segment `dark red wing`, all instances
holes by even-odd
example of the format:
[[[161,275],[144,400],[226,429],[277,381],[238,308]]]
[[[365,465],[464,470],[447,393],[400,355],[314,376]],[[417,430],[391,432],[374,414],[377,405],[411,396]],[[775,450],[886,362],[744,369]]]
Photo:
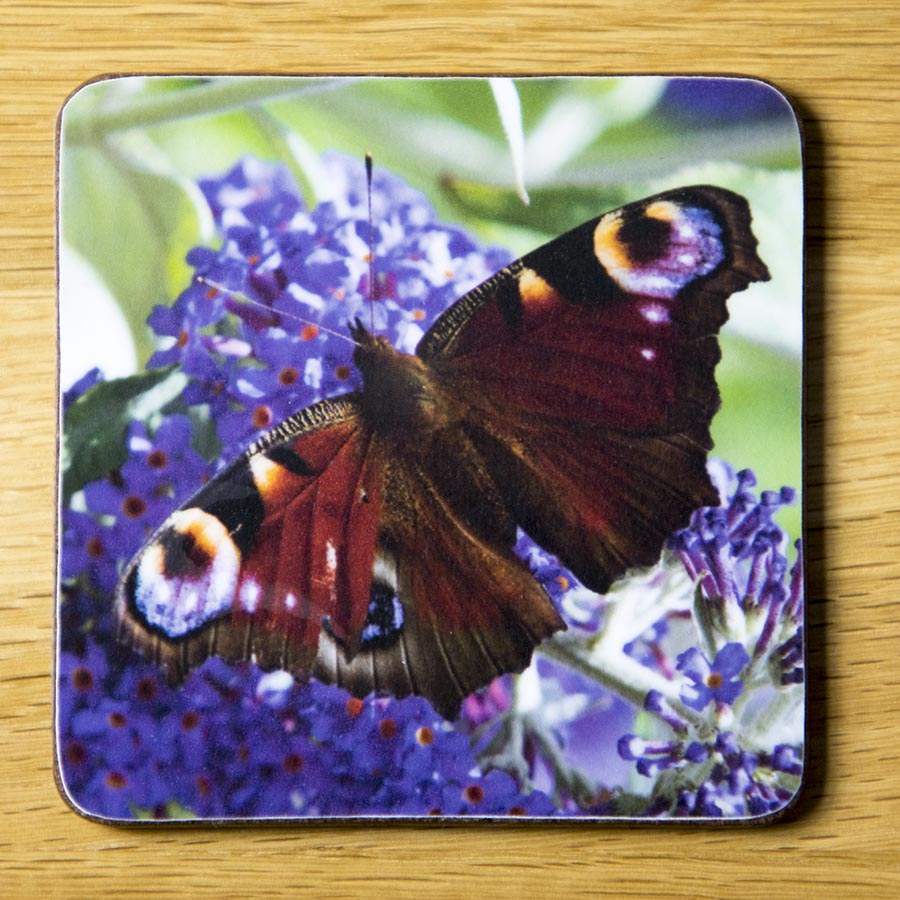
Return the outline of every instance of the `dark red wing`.
[[[726,298],[769,274],[756,253],[747,203],[742,197],[720,188],[701,186],[667,192],[598,217],[529,254],[465,296],[436,322],[418,347],[418,355],[428,363],[443,389],[467,410],[467,429],[518,522],[544,547],[555,552],[590,587],[603,591],[630,566],[654,562],[666,535],[685,523],[691,510],[717,500],[704,468],[711,420],[720,404],[714,369],[719,359],[717,332],[727,318]]]
[[[528,425],[537,417],[567,423],[604,426],[633,433],[670,433],[707,425],[719,402],[713,371],[720,356],[715,335],[727,318],[726,297],[769,274],[756,254],[747,202],[736,194],[714,187],[696,187],[667,192],[601,216],[533,251],[464,297],[439,318],[420,344],[417,354],[491,416],[496,408]]]
[[[528,665],[534,646],[564,626],[551,601],[524,564],[511,552],[516,530],[476,452],[460,431],[435,437],[428,455],[396,448],[386,476],[384,524],[376,559],[370,622],[377,626],[353,655],[341,643],[326,636],[313,674],[341,685],[360,697],[373,690],[388,691],[398,697],[413,693],[428,697],[436,708],[449,718],[455,715],[463,698],[501,674],[521,671]]]
[[[371,576],[382,504],[382,460],[377,456],[372,433],[359,417],[354,395],[339,400],[322,402],[301,412],[272,431],[168,519],[133,562],[119,585],[117,605],[121,636],[165,666],[174,680],[213,653],[230,660],[254,658],[265,668],[283,667],[305,677],[316,655],[324,620],[333,633],[345,641],[362,630],[369,604]]]
[[[657,436],[623,434],[612,430],[555,427],[519,432],[513,423],[493,422],[470,426],[473,440],[503,490],[511,511],[524,530],[545,549],[553,553],[588,587],[602,593],[629,568],[656,563],[666,538],[686,523],[692,510],[719,502],[706,471],[706,448],[685,434]]]
[[[362,697],[373,691],[426,695],[443,714],[454,716],[463,698],[498,675],[527,666],[533,646],[563,625],[551,602],[512,550],[516,529],[475,450],[460,428],[431,436],[428,452],[422,453],[418,442],[391,441],[367,424],[356,395],[307,408],[274,430],[170,517],[133,562],[119,585],[117,603],[120,637],[165,667],[175,682],[211,654],[230,660],[254,659],[264,669],[284,668],[305,679],[311,672]]]

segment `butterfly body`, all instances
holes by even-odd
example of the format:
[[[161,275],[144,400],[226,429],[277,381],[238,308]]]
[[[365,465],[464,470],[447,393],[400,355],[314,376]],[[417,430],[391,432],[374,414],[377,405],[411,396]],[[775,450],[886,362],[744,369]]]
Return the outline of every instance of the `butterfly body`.
[[[727,317],[727,295],[769,275],[756,254],[746,200],[725,190],[703,186],[665,193],[598,217],[524,257],[461,298],[441,316],[410,356],[356,322],[349,326],[363,389],[304,409],[264,436],[169,519],[128,567],[116,595],[121,638],[165,666],[175,681],[212,653],[338,683],[359,696],[375,691],[424,695],[449,716],[466,695],[500,674],[525,668],[535,646],[565,625],[547,594],[513,551],[519,528],[561,560],[589,588],[603,592],[630,567],[654,563],[668,534],[685,523],[694,509],[717,501],[705,469],[710,423],[720,401],[713,371],[720,356],[716,334]]]
[[[364,389],[359,395],[360,413],[367,422],[399,447],[411,443],[420,444],[437,431],[451,426],[457,418],[452,397],[443,393],[431,370],[419,357],[399,351],[383,337],[370,335],[358,321],[350,330],[357,344],[354,350],[354,362],[363,377]]]

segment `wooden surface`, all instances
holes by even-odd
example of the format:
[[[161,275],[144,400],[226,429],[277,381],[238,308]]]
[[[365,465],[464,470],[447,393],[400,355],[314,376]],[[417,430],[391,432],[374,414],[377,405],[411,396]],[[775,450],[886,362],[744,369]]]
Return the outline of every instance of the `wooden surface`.
[[[385,896],[566,896],[714,898],[796,896],[806,885],[820,898],[900,897],[900,612],[900,407],[897,384],[900,373],[900,116],[900,8],[893,0],[855,4],[818,0],[656,4],[646,2],[516,3],[315,2],[61,3],[0,1],[0,154],[2,274],[0,449],[0,891],[4,897],[172,897],[265,898]],[[481,73],[487,70],[512,73],[704,72],[755,75],[774,81],[794,99],[804,119],[807,154],[809,244],[808,249],[807,505],[810,603],[812,753],[806,797],[790,822],[755,828],[544,826],[304,826],[271,828],[110,828],[84,821],[66,807],[53,785],[50,682],[54,532],[56,311],[54,241],[54,145],[57,114],[67,95],[88,78],[119,72]]]

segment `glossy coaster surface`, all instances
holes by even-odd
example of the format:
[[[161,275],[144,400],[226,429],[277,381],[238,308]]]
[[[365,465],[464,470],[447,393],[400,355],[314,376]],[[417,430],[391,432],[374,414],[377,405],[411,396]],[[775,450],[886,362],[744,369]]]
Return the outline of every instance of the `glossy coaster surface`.
[[[777,89],[751,79],[629,77],[612,78],[468,79],[121,78],[89,84],[70,99],[61,116],[59,197],[61,413],[55,758],[61,791],[77,812],[106,821],[433,817],[770,821],[790,805],[803,782],[805,704],[801,524],[802,160],[795,114]]]

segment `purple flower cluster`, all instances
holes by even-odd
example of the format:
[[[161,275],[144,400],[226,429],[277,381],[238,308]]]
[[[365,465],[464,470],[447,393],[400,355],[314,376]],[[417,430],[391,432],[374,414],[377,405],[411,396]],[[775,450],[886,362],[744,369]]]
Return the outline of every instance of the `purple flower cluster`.
[[[685,705],[699,711],[705,709],[709,703],[732,705],[743,689],[743,682],[738,678],[750,660],[742,645],[738,643],[729,643],[716,654],[715,659],[711,662],[696,648],[690,648],[678,657],[677,669],[688,677],[690,683],[682,689],[681,698]]]
[[[654,779],[669,771],[668,791],[658,791],[646,815],[758,817],[782,809],[796,793],[802,771],[802,742],[761,745],[758,724],[769,716],[771,735],[802,726],[803,643],[802,638],[802,561],[799,554],[791,570],[783,553],[788,540],[774,519],[780,506],[794,501],[793,490],[765,491],[758,500],[754,494],[755,477],[748,469],[733,476],[725,469],[716,473],[722,482],[723,506],[696,511],[689,527],[675,534],[669,542],[697,587],[692,618],[704,646],[718,649],[708,656],[696,646],[679,653],[675,671],[661,670],[679,689],[669,697],[654,689],[646,695],[644,707],[656,722],[664,723],[670,736],[647,738],[627,733],[618,742],[619,756],[634,763],[637,774]],[[785,709],[784,722],[778,723],[772,710]]]
[[[803,681],[802,626],[803,575],[800,540],[796,541],[797,559],[789,571],[785,550],[788,539],[774,518],[781,506],[795,502],[795,491],[787,486],[777,491],[763,491],[758,501],[753,491],[757,479],[751,470],[742,470],[735,475],[736,487],[721,507],[701,510],[695,513],[690,526],[672,537],[670,545],[678,554],[690,576],[699,583],[704,599],[702,620],[727,635],[727,623],[745,620],[754,636],[751,654],[754,660],[767,656],[771,657],[774,679],[785,686]]]
[[[791,123],[792,113],[787,101],[779,92],[767,84],[747,79],[732,78],[675,78],[669,80],[657,111],[663,116],[673,119],[682,127],[689,125],[696,127],[713,123],[720,127],[724,123],[745,123],[749,120],[767,120],[774,123]]]
[[[153,667],[110,659],[101,647],[90,640],[83,655],[62,654],[59,691],[60,757],[64,779],[71,795],[86,812],[112,818],[347,816],[360,813],[376,815],[550,815],[555,812],[547,796],[535,792],[525,795],[510,776],[500,772],[481,773],[472,757],[468,739],[445,723],[423,699],[357,701],[340,689],[313,682],[299,686],[285,673],[262,674],[249,664],[231,667],[214,658],[195,671],[179,689],[170,689]]]
[[[107,817],[260,817],[369,815],[550,815],[556,812],[547,795],[523,787],[505,771],[482,772],[466,735],[452,728],[423,699],[351,698],[345,691],[313,682],[300,686],[284,673],[263,674],[250,663],[232,666],[211,659],[176,690],[162,681],[158,671],[115,642],[110,600],[122,567],[160,522],[261,430],[318,398],[354,387],[350,342],[340,339],[352,317],[374,317],[376,327],[409,351],[446,305],[509,260],[504,251],[480,249],[463,231],[440,225],[424,197],[387,173],[376,174],[372,190],[374,232],[370,235],[363,165],[332,155],[324,160],[330,199],[307,211],[285,169],[246,158],[224,177],[200,184],[223,236],[220,249],[195,248],[188,256],[197,276],[171,307],[156,307],[148,322],[164,342],[148,366],[176,365],[190,378],[180,408],[161,410],[127,428],[127,462],[77,492],[62,518],[60,663],[57,708],[60,769],[69,794],[86,812]],[[65,396],[66,409],[103,379],[95,370],[79,381]],[[219,443],[220,451],[209,463],[192,447]],[[370,286],[370,243],[377,261],[374,284]]]
[[[170,307],[155,307],[148,323],[167,344],[149,360],[151,367],[175,363],[192,379],[184,397],[188,403],[209,405],[226,458],[271,426],[313,401],[360,387],[346,324],[358,316],[410,353],[436,316],[459,296],[510,261],[506,250],[480,248],[466,232],[439,223],[425,197],[389,173],[377,169],[372,183],[372,225],[369,218],[365,173],[362,164],[331,153],[324,158],[327,200],[308,211],[285,169],[246,157],[221,179],[200,182],[223,238],[219,249],[196,248],[187,255],[196,277]]]
[[[802,772],[803,761],[796,747],[785,744],[776,745],[771,752],[750,752],[742,749],[733,732],[722,732],[706,742],[673,740],[645,741],[630,735],[619,739],[619,751],[623,758],[634,760],[639,774],[656,778],[662,772],[703,768],[705,777],[698,787],[675,784],[673,802],[672,793],[661,793],[645,812],[649,816],[659,816],[721,818],[727,816],[756,817],[775,812],[785,807],[793,797],[796,790],[777,783],[779,775],[798,780]]]

